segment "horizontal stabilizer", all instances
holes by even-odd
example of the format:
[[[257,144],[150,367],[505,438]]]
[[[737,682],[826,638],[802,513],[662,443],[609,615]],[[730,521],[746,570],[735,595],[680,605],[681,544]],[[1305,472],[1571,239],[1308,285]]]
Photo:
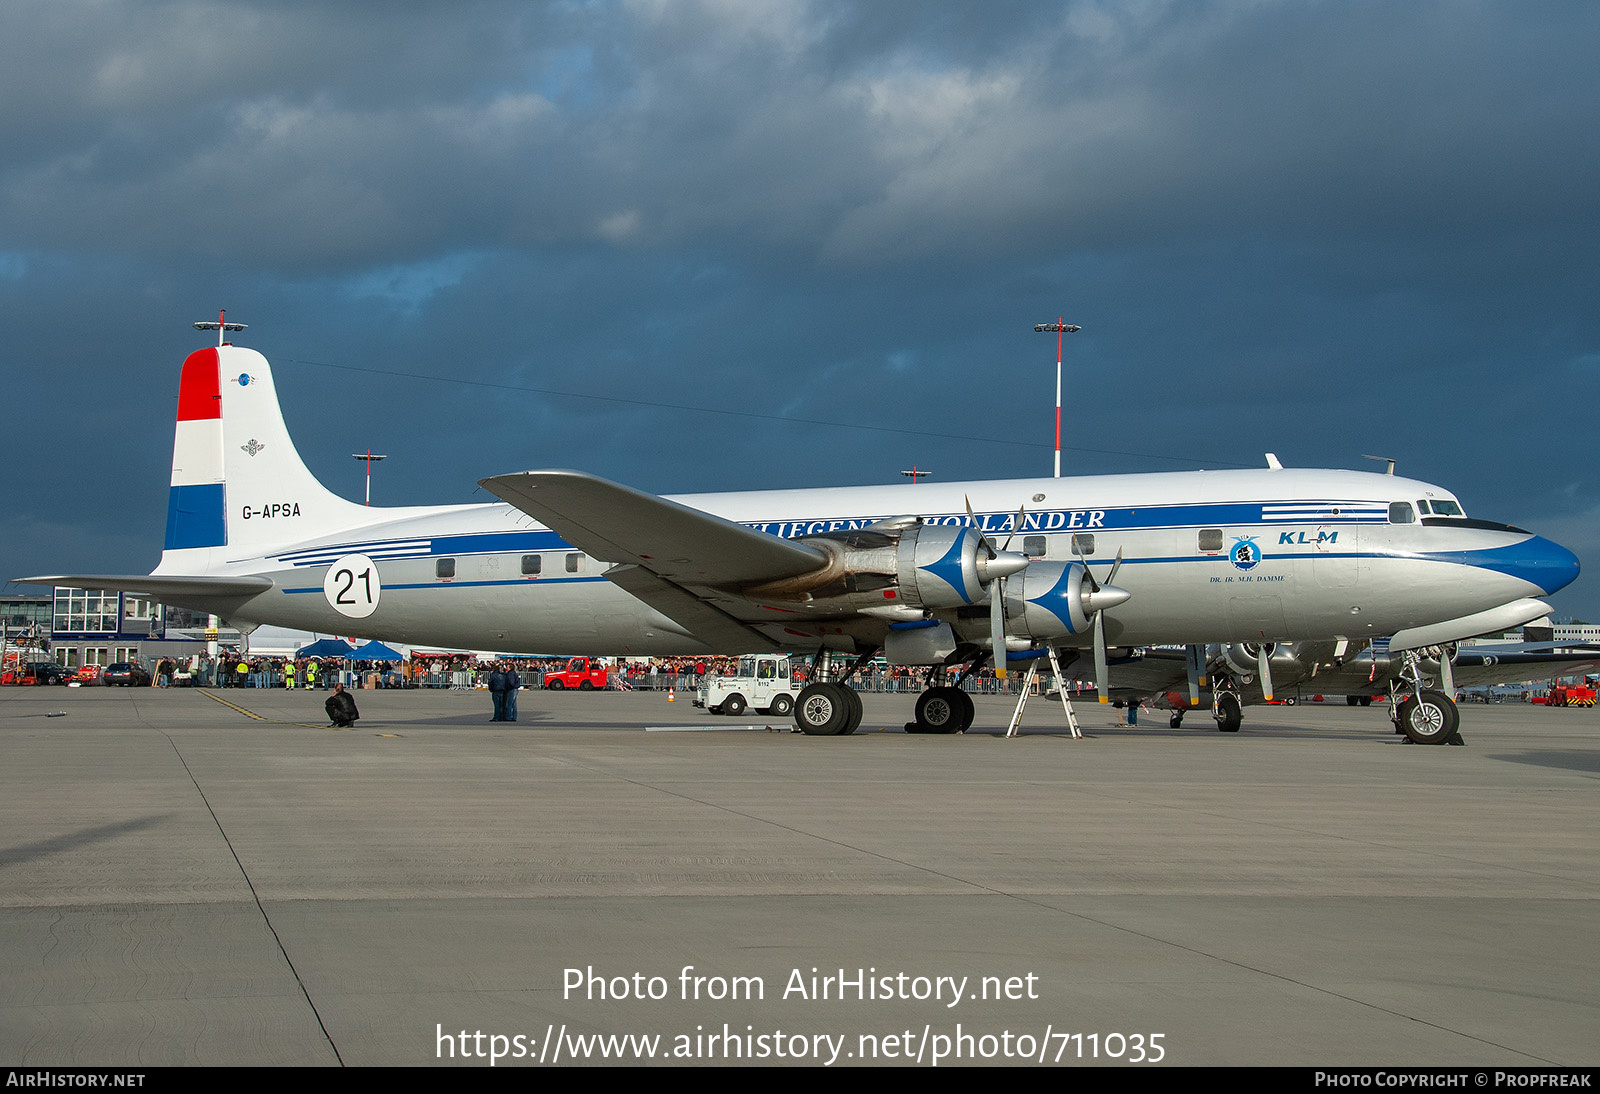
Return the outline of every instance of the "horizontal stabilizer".
[[[145,595],[157,601],[186,607],[192,604],[202,608],[224,601],[242,602],[271,589],[274,585],[269,578],[252,576],[178,576],[71,574],[38,576],[15,579],[18,583],[89,589],[101,589]]]
[[[551,470],[508,474],[480,480],[479,485],[542,523],[591,556],[617,564],[633,564],[677,585],[733,587],[769,582],[818,570],[828,563],[827,557],[813,548],[761,532],[717,516],[578,471]]]

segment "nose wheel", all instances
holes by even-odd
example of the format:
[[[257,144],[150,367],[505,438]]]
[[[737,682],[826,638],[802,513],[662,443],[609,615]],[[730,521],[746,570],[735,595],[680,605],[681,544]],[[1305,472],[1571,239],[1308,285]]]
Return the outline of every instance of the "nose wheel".
[[[1410,742],[1420,744],[1436,744],[1459,743],[1459,710],[1452,699],[1438,691],[1422,691],[1409,697],[1399,704],[1395,720],[1397,728]]]

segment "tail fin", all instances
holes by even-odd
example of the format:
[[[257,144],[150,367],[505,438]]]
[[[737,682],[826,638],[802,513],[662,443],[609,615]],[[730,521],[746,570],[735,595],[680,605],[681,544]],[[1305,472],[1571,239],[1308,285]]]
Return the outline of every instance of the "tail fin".
[[[195,564],[252,556],[373,521],[373,511],[333,495],[306,469],[285,427],[268,361],[253,350],[224,345],[197,351],[186,358],[181,377],[163,565],[196,573]]]

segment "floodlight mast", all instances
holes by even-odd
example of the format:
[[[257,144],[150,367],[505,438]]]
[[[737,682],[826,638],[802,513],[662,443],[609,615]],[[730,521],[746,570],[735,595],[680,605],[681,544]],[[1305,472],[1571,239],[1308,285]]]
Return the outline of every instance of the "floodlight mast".
[[[246,325],[241,323],[226,323],[225,318],[225,309],[219,309],[219,319],[215,321],[198,321],[192,324],[195,330],[218,330],[218,348],[226,346],[225,336],[227,332],[246,330]]]
[[[1066,324],[1061,317],[1053,324],[1039,324],[1034,327],[1035,332],[1054,332],[1058,334],[1058,352],[1056,373],[1054,477],[1061,478],[1061,414],[1062,392],[1062,334],[1078,332],[1082,328],[1078,325]]]
[[[371,463],[388,458],[386,454],[373,454],[369,448],[366,453],[352,453],[353,459],[366,462],[366,487],[365,504],[370,507]]]

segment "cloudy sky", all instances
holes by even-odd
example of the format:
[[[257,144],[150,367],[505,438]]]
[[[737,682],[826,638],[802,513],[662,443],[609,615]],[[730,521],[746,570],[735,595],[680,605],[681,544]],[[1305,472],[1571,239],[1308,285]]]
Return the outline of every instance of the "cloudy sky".
[[[888,2],[450,3],[11,0],[0,12],[0,309],[8,478],[0,557],[5,573],[148,570],[160,554],[179,363],[208,340],[189,326],[225,306],[272,364],[306,462],[337,492],[360,497],[362,448],[390,454],[373,477],[379,503],[482,499],[478,477],[532,467],[573,465],[655,492],[893,482],[913,463],[946,480],[1049,473],[1055,343],[1031,328],[1060,314],[1084,329],[1068,339],[1067,473],[1259,466],[1266,450],[1295,466],[1371,467],[1364,452],[1397,458],[1401,472],[1455,489],[1471,513],[1544,532],[1578,551],[1589,573],[1554,600],[1559,614],[1600,621],[1600,482],[1593,453],[1600,354],[1600,7],[1589,2]]]

